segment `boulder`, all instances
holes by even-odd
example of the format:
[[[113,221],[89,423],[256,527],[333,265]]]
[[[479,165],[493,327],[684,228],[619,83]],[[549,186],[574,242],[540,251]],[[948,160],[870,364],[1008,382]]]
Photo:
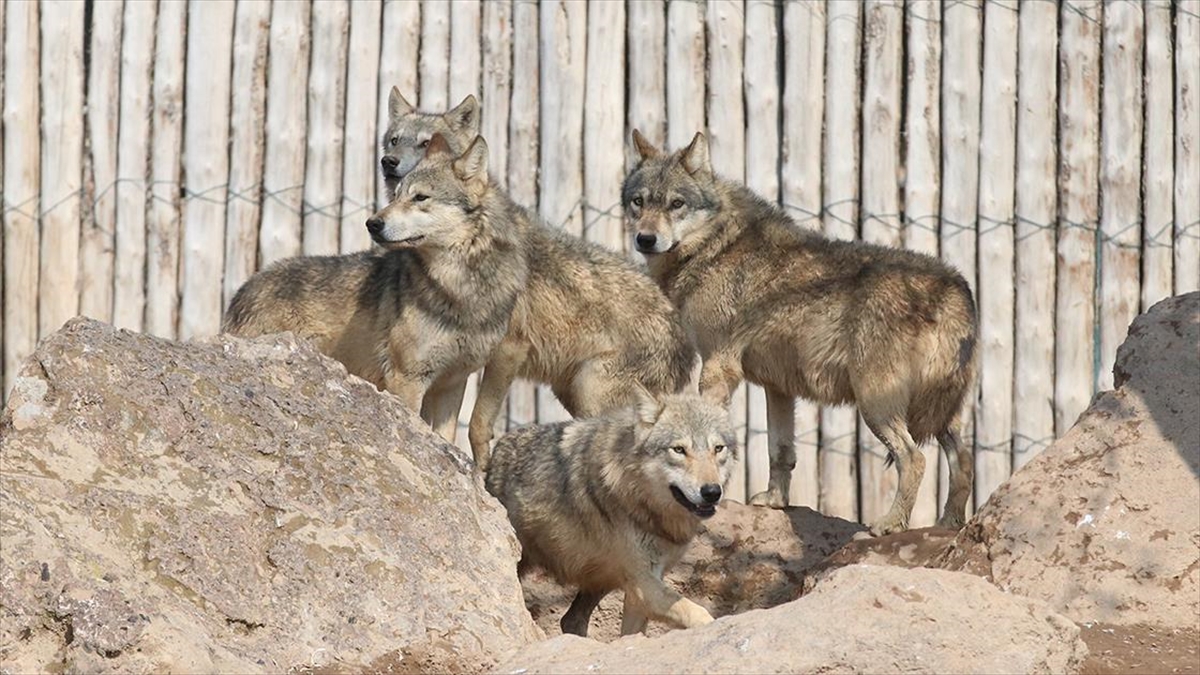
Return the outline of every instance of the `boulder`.
[[[246,341],[225,336],[183,344],[136,334],[78,318],[41,344],[18,377],[0,426],[0,669],[8,671],[161,672],[283,672],[295,669],[356,669],[388,657],[417,669],[477,671],[495,664],[492,656],[542,637],[524,608],[516,575],[517,543],[501,507],[473,479],[468,461],[398,402],[287,334]]]
[[[683,559],[667,575],[667,581],[687,597],[706,607],[715,617],[776,606],[799,596],[806,574],[827,556],[842,547],[857,533],[867,531],[863,525],[824,515],[802,506],[779,510],[745,505],[737,502],[723,502],[718,509],[717,515],[706,521],[702,533],[693,541]],[[546,576],[534,572],[522,580],[527,606],[540,627],[549,635],[561,634],[558,622],[574,596],[574,589],[563,588]],[[602,601],[593,617],[588,637],[604,640],[614,639],[620,635],[623,594],[615,591]],[[669,627],[651,621],[649,635],[663,634]]]
[[[854,565],[831,571],[808,596],[773,608],[724,617],[703,628],[672,631],[659,637],[629,636],[610,643],[563,635],[526,648],[506,660],[495,670],[500,673],[716,673],[739,672],[772,673],[865,673],[888,672],[985,673],[1077,673],[1087,652],[1076,625],[1038,601],[1007,594],[975,576],[941,570]]]
[[[954,542],[942,566],[982,574],[1004,589],[1048,602],[1053,608],[1079,622],[1096,622],[1109,625],[1183,627],[1194,631],[1200,622],[1200,292],[1163,300],[1133,322],[1127,340],[1118,351],[1114,371],[1116,390],[1100,394],[1072,429],[998,488]]]

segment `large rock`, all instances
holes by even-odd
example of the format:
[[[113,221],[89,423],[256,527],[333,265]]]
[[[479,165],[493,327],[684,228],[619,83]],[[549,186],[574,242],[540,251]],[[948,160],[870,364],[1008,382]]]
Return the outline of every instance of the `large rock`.
[[[1134,321],[1115,361],[1116,390],[1099,395],[1071,430],[999,488],[959,536],[947,556],[944,566],[984,574],[1003,589],[1044,600],[1075,621],[1123,625],[1178,626],[1195,630],[1200,621],[1200,292],[1165,300]]]
[[[299,667],[351,668],[389,657],[414,669],[477,670],[493,665],[492,656],[541,636],[524,609],[515,570],[516,542],[501,507],[476,486],[464,457],[434,436],[399,403],[287,335],[245,341],[223,337],[187,345],[141,336],[81,318],[43,343],[18,378],[0,426],[0,669],[16,672],[59,670],[94,672],[282,672]]]
[[[855,534],[867,530],[862,525],[822,514],[802,506],[779,510],[726,502],[720,505],[716,516],[706,521],[702,533],[693,541],[683,559],[667,574],[667,581],[687,597],[706,607],[716,617],[775,606],[799,597],[807,572],[852,539]],[[547,577],[534,573],[522,580],[528,608],[540,627],[549,635],[561,634],[558,622],[574,596],[574,589],[565,589]],[[614,640],[620,633],[623,593],[615,592],[602,601],[593,618],[588,637],[604,640]],[[669,627],[651,621],[649,635],[663,634]]]
[[[1079,628],[1043,603],[1002,592],[976,576],[938,570],[855,565],[833,571],[807,596],[777,607],[722,618],[703,628],[673,631],[660,637],[630,636],[607,644],[573,636],[560,636],[524,649],[497,668],[499,673],[717,673],[740,672],[771,673],[875,673],[879,672],[988,673],[1077,673],[1087,650],[1079,638]]]

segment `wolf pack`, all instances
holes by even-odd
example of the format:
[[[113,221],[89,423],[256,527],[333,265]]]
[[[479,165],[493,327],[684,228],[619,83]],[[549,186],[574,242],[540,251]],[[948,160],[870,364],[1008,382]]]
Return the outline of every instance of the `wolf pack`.
[[[970,286],[954,268],[920,253],[825,237],[797,226],[784,209],[715,172],[704,133],[674,152],[656,147],[635,129],[630,140],[638,160],[624,180],[620,198],[626,232],[645,264],[551,226],[511,199],[489,176],[487,141],[480,134],[480,105],[472,95],[448,112],[419,111],[392,88],[380,165],[390,203],[364,223],[377,247],[344,256],[305,256],[278,261],[244,283],[227,308],[222,331],[244,337],[287,331],[310,340],[347,370],[398,397],[440,436],[453,443],[468,376],[483,369],[467,432],[475,464],[487,490],[503,504],[523,549],[518,572],[538,566],[578,592],[560,623],[564,632],[586,635],[593,609],[612,590],[624,591],[622,634],[641,632],[650,618],[684,628],[708,624],[714,617],[662,581],[721,501],[741,450],[726,407],[742,380],[763,386],[767,398],[769,486],[748,501],[762,507],[785,508],[794,464],[794,401],[798,396],[825,405],[854,404],[899,474],[891,509],[869,528],[875,536],[906,530],[926,463],[919,444],[936,439],[948,464],[948,490],[939,526],[962,527],[973,480],[971,451],[960,440],[960,419],[976,368],[977,315]],[[492,436],[509,387],[517,377],[548,386],[573,420],[516,428],[497,440]]]

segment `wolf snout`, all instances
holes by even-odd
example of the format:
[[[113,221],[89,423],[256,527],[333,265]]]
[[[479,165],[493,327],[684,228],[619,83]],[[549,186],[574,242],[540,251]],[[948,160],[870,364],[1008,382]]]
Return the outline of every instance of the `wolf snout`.
[[[374,237],[378,237],[382,232],[385,226],[385,222],[381,217],[376,216],[366,220],[366,226],[370,234]]]
[[[713,483],[701,485],[700,492],[701,498],[708,504],[715,504],[720,501],[722,494],[722,489],[720,485]]]
[[[399,158],[392,156],[384,156],[380,161],[382,168],[386,171],[393,171],[399,166]]]
[[[638,233],[635,238],[635,243],[638,249],[643,252],[652,252],[654,249],[657,242],[657,235],[650,233]]]

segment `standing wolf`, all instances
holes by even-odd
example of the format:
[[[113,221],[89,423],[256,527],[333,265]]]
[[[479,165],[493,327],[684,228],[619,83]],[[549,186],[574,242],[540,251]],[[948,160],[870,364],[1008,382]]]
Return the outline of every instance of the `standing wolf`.
[[[300,257],[282,260],[251,278],[235,295],[226,314],[223,330],[234,335],[254,336],[286,330],[314,340],[322,352],[344,363],[348,371],[396,394],[445,438],[452,440],[466,377],[481,367],[508,330],[508,321],[526,279],[525,253],[511,203],[497,197],[487,182],[487,145],[479,136],[460,158],[455,156],[440,136],[435,136],[417,165],[397,188],[397,199],[366,222],[372,238],[388,252],[324,257]]]
[[[705,518],[713,516],[737,457],[736,437],[724,409],[691,393],[653,397],[638,390],[638,404],[600,417],[518,429],[499,439],[486,478],[486,489],[504,505],[522,546],[521,572],[533,565],[546,569],[562,584],[578,586],[579,593],[561,620],[562,631],[586,636],[590,616],[597,603],[611,590],[625,590],[622,635],[643,631],[648,616],[686,628],[711,623],[710,613],[664,584],[662,574],[678,561]]]
[[[958,428],[962,405],[974,377],[977,325],[972,293],[962,275],[936,259],[916,253],[855,242],[833,241],[798,228],[780,208],[763,200],[743,186],[713,175],[706,138],[698,133],[687,148],[667,156],[634,131],[633,140],[641,160],[624,181],[622,197],[627,224],[654,277],[681,312],[703,360],[700,393],[724,402],[743,378],[763,386],[767,397],[770,474],[768,490],[751,498],[754,504],[785,507],[794,463],[793,397],[801,396],[824,404],[855,403],[869,428],[885,445],[899,472],[899,487],[890,511],[870,528],[877,535],[906,529],[925,465],[917,443],[935,436],[948,459],[950,486],[940,526],[962,527],[973,474],[971,450],[961,447]]]
[[[543,224],[536,215],[514,205],[498,186],[488,186],[488,202],[506,205],[497,217],[512,219],[511,226],[522,233],[528,258],[528,281],[524,292],[520,295],[507,334],[484,371],[468,431],[476,466],[486,469],[494,424],[513,379],[520,377],[547,384],[573,417],[589,417],[632,402],[631,384],[640,384],[653,394],[677,392],[689,384],[695,356],[676,309],[648,277],[627,260],[613,252]],[[453,151],[462,151],[473,138],[479,117],[473,96],[446,114],[417,112],[394,87],[389,98],[390,128],[384,142],[383,171],[402,175],[406,162],[430,134],[446,129],[446,139]]]

